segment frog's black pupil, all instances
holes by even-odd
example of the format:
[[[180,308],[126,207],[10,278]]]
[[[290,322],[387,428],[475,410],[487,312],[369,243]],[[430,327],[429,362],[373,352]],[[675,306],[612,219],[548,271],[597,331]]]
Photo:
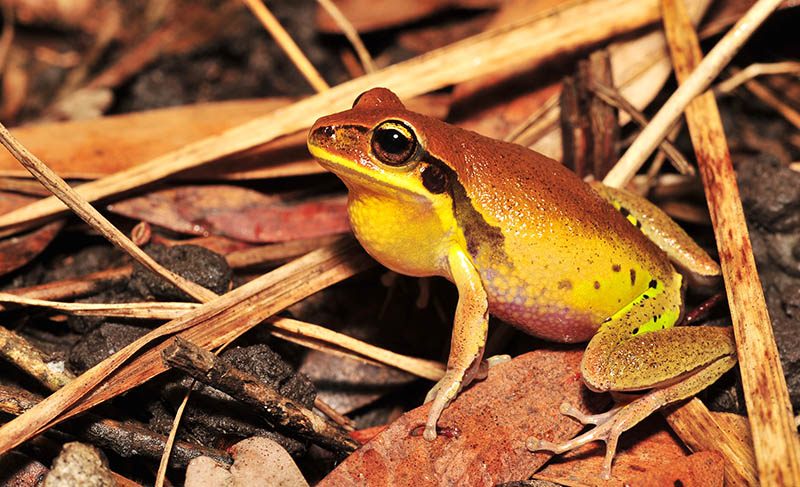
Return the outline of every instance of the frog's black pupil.
[[[401,130],[391,127],[383,127],[377,129],[374,134],[372,142],[373,150],[375,154],[382,162],[392,165],[399,165],[408,161],[414,153],[416,145],[416,141],[413,136]]]
[[[382,129],[377,135],[378,141],[377,141],[383,151],[392,154],[401,154],[408,150],[410,142],[401,132],[395,129]]]

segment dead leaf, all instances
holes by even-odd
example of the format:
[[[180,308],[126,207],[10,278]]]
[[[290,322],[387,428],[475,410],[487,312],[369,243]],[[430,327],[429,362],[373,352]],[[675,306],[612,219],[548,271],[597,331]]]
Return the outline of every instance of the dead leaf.
[[[524,445],[530,435],[557,441],[570,438],[580,431],[582,425],[558,412],[560,404],[565,401],[585,409],[584,399],[596,403],[606,396],[587,394],[579,375],[579,364],[582,354],[580,350],[539,350],[518,357],[510,362],[492,368],[487,379],[476,383],[461,394],[444,412],[439,422],[441,428],[458,428],[452,437],[441,435],[433,442],[427,442],[420,436],[410,436],[411,431],[425,421],[429,406],[423,406],[407,413],[354,453],[319,483],[317,487],[346,486],[402,486],[451,485],[492,486],[502,482],[525,479],[551,457],[549,453],[530,453]]]
[[[249,189],[227,185],[209,185],[205,186],[186,186],[158,191],[109,205],[108,209],[124,216],[154,224],[182,233],[194,235],[207,235],[213,233],[249,242],[261,243],[311,238],[347,232],[349,228],[346,211],[346,197],[342,195],[309,199],[288,199],[284,196],[271,196]]]
[[[698,452],[690,456],[675,435],[671,433],[663,419],[657,415],[647,419],[622,436],[612,468],[612,480],[603,480],[600,474],[605,453],[604,445],[596,441],[556,458],[542,470],[533,477],[568,486],[595,487],[620,487],[624,486],[659,487],[673,487],[680,484],[686,487],[723,487],[723,458],[718,452]]]
[[[64,223],[64,219],[60,219],[30,231],[0,240],[0,275],[16,270],[29,262],[43,251],[58,234]],[[14,193],[0,192],[0,214],[6,213],[38,199]]]
[[[414,21],[449,8],[466,8],[481,9],[496,8],[502,0],[416,0],[412,2],[404,2],[401,8],[395,0],[336,0],[336,5],[359,32],[366,32],[394,27]],[[322,7],[318,7],[316,18],[317,26],[322,32],[335,33],[341,32],[340,28]]]
[[[290,99],[280,98],[208,103],[154,110],[88,120],[37,124],[14,128],[12,132],[23,144],[63,178],[92,179],[105,176],[136,165],[196,141],[222,132],[289,103]],[[8,152],[2,151],[0,155],[0,176],[31,177]],[[285,147],[285,142],[280,140],[268,146],[281,150]],[[260,149],[261,163],[265,162],[264,150]]]

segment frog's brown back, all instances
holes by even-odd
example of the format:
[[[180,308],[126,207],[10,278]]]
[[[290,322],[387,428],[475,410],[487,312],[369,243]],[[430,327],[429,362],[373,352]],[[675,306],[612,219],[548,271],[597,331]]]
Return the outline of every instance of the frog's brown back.
[[[540,223],[549,220],[568,222],[598,236],[612,234],[640,234],[612,207],[571,171],[553,159],[519,145],[491,139],[473,132],[448,125],[447,138],[427,138],[422,144],[428,152],[453,170],[473,204],[482,213],[509,228],[524,225],[530,227],[532,220]],[[442,133],[444,122],[424,116],[410,117],[422,134]],[[634,240],[644,242],[647,238],[636,236]],[[445,153],[448,157],[436,157]]]

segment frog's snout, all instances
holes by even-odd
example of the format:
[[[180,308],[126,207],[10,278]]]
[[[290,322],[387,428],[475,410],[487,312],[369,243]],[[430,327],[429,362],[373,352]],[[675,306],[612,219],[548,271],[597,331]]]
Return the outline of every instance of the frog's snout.
[[[334,127],[330,125],[321,125],[318,121],[309,132],[307,139],[307,145],[310,147],[324,147],[328,146],[335,141],[336,135],[336,131]]]

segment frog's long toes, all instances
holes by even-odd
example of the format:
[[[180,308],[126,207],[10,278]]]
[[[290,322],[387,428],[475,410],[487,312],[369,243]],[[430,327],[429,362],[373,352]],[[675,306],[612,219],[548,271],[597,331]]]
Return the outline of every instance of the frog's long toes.
[[[597,424],[592,429],[568,441],[556,443],[531,437],[526,440],[526,447],[531,451],[547,451],[557,454],[569,451],[594,441],[603,441],[606,445],[606,452],[603,464],[603,479],[611,479],[611,466],[616,450],[618,438],[623,431],[621,418],[618,414],[621,407],[616,407],[605,413],[594,415],[585,415],[575,408],[562,404],[561,411],[579,420],[584,424]]]
[[[612,419],[619,411],[624,406],[617,406],[604,413],[589,415],[585,414],[575,407],[565,402],[561,404],[559,411],[560,413],[573,418],[585,425],[591,424],[594,425],[600,425]]]

